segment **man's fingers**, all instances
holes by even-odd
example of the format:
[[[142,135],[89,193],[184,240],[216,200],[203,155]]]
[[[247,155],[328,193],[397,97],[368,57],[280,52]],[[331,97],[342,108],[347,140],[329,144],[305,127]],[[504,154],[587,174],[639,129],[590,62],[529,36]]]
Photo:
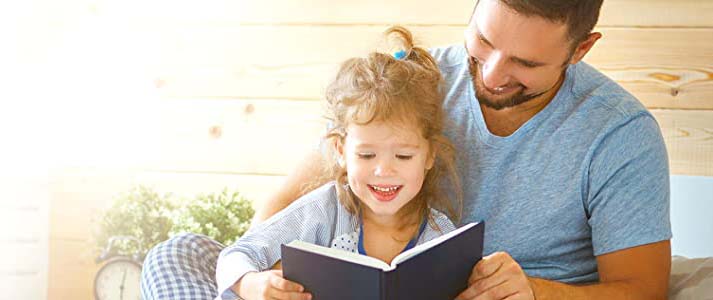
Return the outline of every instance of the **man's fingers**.
[[[512,281],[505,281],[497,285],[491,287],[486,290],[478,290],[478,295],[474,300],[498,300],[505,299],[510,296],[514,295],[518,292],[516,287]]]
[[[500,263],[498,269],[493,273],[484,278],[481,278],[474,281],[470,281],[468,285],[476,285],[477,289],[481,291],[489,289],[494,286],[498,285],[505,281],[510,280],[516,280],[522,275],[522,271],[520,266],[509,258],[510,257],[505,257],[504,261]]]
[[[511,295],[504,299],[502,300],[526,300],[531,299],[527,294],[520,292],[517,293],[512,295]]]
[[[478,295],[478,294],[474,286],[472,285],[471,285],[458,295],[455,299],[456,300],[463,300],[474,299],[474,297]]]
[[[497,272],[491,276],[477,280],[473,283],[469,283],[472,288],[479,293],[482,293],[489,290],[501,285],[505,282],[511,278],[505,276],[501,276],[500,272]]]
[[[507,278],[494,276],[477,281],[475,284],[472,284],[455,299],[460,300],[464,300],[468,299],[479,300],[488,300],[495,299],[499,300],[504,298],[507,296],[516,292],[515,290],[511,288],[511,284],[507,282]]]
[[[471,284],[476,281],[490,276],[498,271],[502,265],[505,260],[505,253],[501,252],[497,252],[485,257],[484,257],[477,263],[472,272],[467,283]]]

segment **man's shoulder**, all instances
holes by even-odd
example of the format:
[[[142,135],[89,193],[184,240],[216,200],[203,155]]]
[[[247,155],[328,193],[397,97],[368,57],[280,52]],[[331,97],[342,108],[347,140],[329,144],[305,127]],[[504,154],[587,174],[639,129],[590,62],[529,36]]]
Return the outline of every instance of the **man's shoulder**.
[[[469,68],[467,58],[467,53],[463,45],[452,45],[450,46],[439,47],[429,49],[430,54],[434,57],[441,72],[445,85],[447,102],[459,103],[461,101],[451,102],[461,98],[467,94],[468,85],[470,82]]]
[[[570,68],[572,79],[571,92],[575,104],[578,109],[585,111],[590,115],[599,113],[611,120],[624,120],[643,115],[650,114],[644,105],[633,95],[616,82],[592,66],[584,62],[580,62]]]
[[[450,45],[444,46],[431,48],[427,49],[436,61],[440,69],[445,72],[448,68],[460,67],[464,65],[466,61],[465,61],[466,54],[465,48],[461,45]]]

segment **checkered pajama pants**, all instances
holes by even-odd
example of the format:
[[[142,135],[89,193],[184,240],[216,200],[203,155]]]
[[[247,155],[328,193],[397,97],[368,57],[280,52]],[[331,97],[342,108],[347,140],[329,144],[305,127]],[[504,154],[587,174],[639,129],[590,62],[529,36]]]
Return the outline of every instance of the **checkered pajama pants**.
[[[148,254],[143,264],[141,279],[141,287],[142,299],[147,300],[184,300],[213,300],[217,295],[217,290],[214,278],[217,260],[220,252],[225,246],[203,235],[191,234],[180,234],[155,246]]]

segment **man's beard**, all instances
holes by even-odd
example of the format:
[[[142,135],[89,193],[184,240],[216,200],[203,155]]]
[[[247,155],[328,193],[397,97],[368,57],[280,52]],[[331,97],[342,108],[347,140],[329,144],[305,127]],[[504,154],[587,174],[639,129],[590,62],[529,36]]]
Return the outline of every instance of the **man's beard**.
[[[468,58],[469,64],[469,71],[472,78],[474,89],[475,89],[476,97],[480,104],[495,110],[500,110],[516,106],[534,99],[546,93],[547,91],[539,92],[541,93],[525,94],[525,86],[520,85],[522,88],[516,93],[508,98],[499,100],[497,101],[485,95],[486,89],[479,76],[480,69],[478,63],[473,57]]]

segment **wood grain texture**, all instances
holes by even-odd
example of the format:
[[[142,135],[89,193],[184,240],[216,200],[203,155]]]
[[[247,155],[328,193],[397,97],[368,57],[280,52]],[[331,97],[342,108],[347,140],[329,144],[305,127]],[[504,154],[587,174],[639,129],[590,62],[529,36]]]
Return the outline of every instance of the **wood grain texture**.
[[[212,97],[321,99],[329,80],[334,74],[339,63],[348,57],[361,56],[380,48],[380,33],[386,28],[382,26],[349,27],[307,26],[251,26],[230,28],[221,27],[195,28],[175,32],[174,38],[167,38],[178,50],[164,56],[156,75],[160,82],[160,93],[165,97]],[[713,42],[713,29],[603,28],[604,37],[584,60],[617,81],[649,107],[679,109],[713,109]],[[461,27],[419,27],[411,28],[424,46],[459,44],[463,40]]]
[[[224,0],[204,2],[199,5],[192,2],[153,1],[149,3],[140,1],[88,0],[72,0],[77,3],[73,12],[77,14],[88,11],[97,15],[125,20],[206,23],[251,24],[328,24],[333,25],[380,24],[462,25],[467,23],[473,9],[475,0],[452,0],[446,3],[435,1],[414,1],[410,2],[369,0],[336,2],[327,0],[305,0],[301,1],[281,0],[252,0],[236,1]],[[679,0],[674,3],[664,0],[606,0],[603,5],[599,25],[605,26],[660,27],[692,27],[713,26],[713,3],[706,0]],[[168,5],[172,9],[165,9]]]
[[[307,153],[317,147],[326,126],[326,121],[322,118],[321,103],[317,101],[261,100],[231,100],[176,99],[163,102],[166,108],[162,112],[159,138],[160,156],[146,168],[165,171],[221,172],[239,174],[272,174],[283,175],[293,169],[295,164]]]
[[[649,108],[694,109],[713,109],[713,42],[713,29],[603,29],[604,38],[590,53],[586,59],[624,87],[638,98]]]
[[[47,289],[43,287],[39,287],[38,283],[47,283],[47,272],[26,273],[22,273],[14,273],[8,274],[4,273],[0,273],[0,289],[2,289],[4,299],[47,299]]]
[[[93,290],[93,278],[100,267],[94,263],[94,256],[91,242],[85,238],[76,239],[60,238],[54,237],[50,239],[50,251],[49,282],[48,287],[49,293],[47,300],[84,299],[86,300],[94,299]]]
[[[685,175],[713,176],[713,111],[688,111],[666,110],[652,110],[652,111],[660,125],[666,142],[672,174]]]
[[[0,190],[2,194],[0,201],[0,263],[0,289],[3,299],[43,299],[47,297],[48,275],[48,258],[49,248],[48,244],[49,230],[48,221],[49,205],[48,178],[39,174],[27,174],[20,170],[16,170],[14,175],[9,173],[14,169],[5,169],[0,172]]]

